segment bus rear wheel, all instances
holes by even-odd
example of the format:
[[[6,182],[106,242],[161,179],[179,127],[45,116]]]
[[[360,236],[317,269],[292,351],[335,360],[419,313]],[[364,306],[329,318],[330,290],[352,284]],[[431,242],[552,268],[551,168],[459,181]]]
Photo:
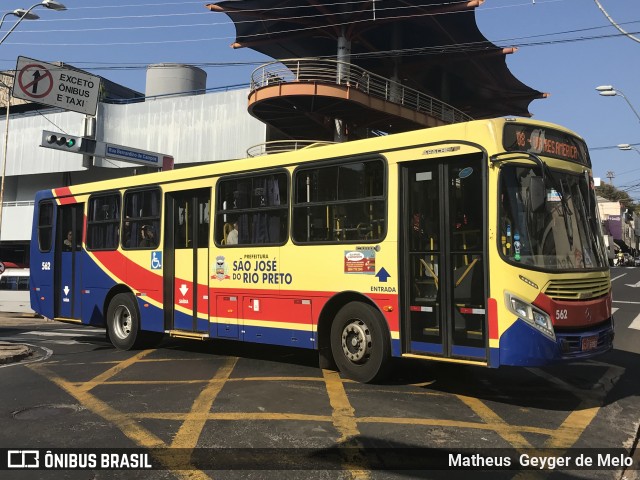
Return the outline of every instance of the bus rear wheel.
[[[114,296],[109,305],[107,312],[107,325],[109,338],[114,346],[120,350],[129,350],[135,348],[139,334],[139,317],[136,303],[134,297],[129,294],[122,293]]]
[[[331,348],[334,359],[340,371],[350,378],[359,382],[368,383],[380,381],[387,375],[390,361],[390,340],[386,323],[380,312],[370,305],[360,302],[350,302],[339,310],[331,327]]]

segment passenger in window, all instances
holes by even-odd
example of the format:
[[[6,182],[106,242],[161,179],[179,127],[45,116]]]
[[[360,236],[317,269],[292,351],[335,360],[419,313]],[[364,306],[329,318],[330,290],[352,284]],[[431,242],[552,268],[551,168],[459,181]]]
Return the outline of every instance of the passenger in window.
[[[63,251],[72,251],[73,241],[73,232],[69,230],[63,242]]]
[[[232,229],[227,236],[226,244],[229,245],[234,245],[238,244],[238,223],[234,221]]]
[[[143,225],[141,228],[141,241],[139,246],[145,248],[155,248],[156,245],[155,234],[153,227],[148,225]]]

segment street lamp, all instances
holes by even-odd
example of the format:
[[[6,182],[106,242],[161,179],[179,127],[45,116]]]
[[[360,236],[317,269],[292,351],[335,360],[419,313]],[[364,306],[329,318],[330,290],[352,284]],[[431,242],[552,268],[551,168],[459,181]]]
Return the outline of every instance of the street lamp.
[[[6,39],[24,19],[35,19],[40,18],[36,15],[31,13],[32,10],[40,6],[46,7],[46,8],[58,11],[66,10],[66,7],[62,4],[54,0],[42,0],[44,1],[35,4],[25,11],[26,10],[19,9],[15,11],[10,13],[15,15],[17,11],[21,14],[17,15],[20,17],[17,21],[12,27],[5,35],[0,41],[1,45]]]
[[[602,85],[595,88],[601,96],[621,96],[627,103],[640,122],[640,115],[633,106],[627,98],[619,89],[615,89],[612,85]]]
[[[12,15],[20,17],[16,22],[0,41],[0,46],[23,20],[34,20],[39,18],[39,16],[30,12],[34,9],[40,6],[57,11],[67,10],[64,5],[54,0],[44,0],[33,5],[26,10],[22,9],[17,9],[3,15],[0,21],[0,28],[8,15]],[[7,154],[9,131],[10,107],[11,93],[10,89],[7,85],[3,85],[7,88],[6,118],[5,123],[5,134],[3,150],[2,165],[2,177],[0,181],[0,242],[1,240],[2,220],[6,172]]]
[[[17,9],[13,11],[5,13],[0,20],[0,29],[7,16],[12,15],[29,20],[34,20],[39,18],[39,16],[33,13],[27,11],[23,9]]]
[[[632,150],[633,150],[640,155],[640,151],[636,146],[628,144],[620,144],[616,146],[621,150],[627,151]]]

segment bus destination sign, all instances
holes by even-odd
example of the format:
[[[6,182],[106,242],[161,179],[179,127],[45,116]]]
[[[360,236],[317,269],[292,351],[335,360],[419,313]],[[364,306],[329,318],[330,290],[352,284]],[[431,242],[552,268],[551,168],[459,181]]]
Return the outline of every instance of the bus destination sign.
[[[504,127],[503,138],[503,146],[506,151],[523,151],[570,161],[591,167],[591,164],[586,145],[583,141],[576,137],[554,129],[533,125],[529,125],[510,123],[506,123]]]

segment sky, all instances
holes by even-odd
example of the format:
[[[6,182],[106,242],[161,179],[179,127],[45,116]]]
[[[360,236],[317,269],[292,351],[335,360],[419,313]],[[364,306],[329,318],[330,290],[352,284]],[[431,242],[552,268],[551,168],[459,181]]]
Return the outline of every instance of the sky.
[[[549,94],[549,98],[532,101],[529,108],[533,118],[563,125],[580,134],[590,147],[595,176],[609,183],[608,172],[614,172],[613,184],[640,203],[640,119],[633,111],[640,113],[640,0],[598,0],[611,19],[630,35],[625,35],[615,28],[599,8],[595,0],[486,0],[475,12],[478,26],[486,38],[500,47],[518,46],[516,53],[507,56],[507,65],[516,78],[530,87]],[[32,10],[41,17],[37,20],[23,20],[0,45],[0,70],[15,70],[17,56],[23,56],[47,62],[62,61],[141,92],[145,90],[147,64],[172,62],[197,65],[207,71],[207,88],[213,89],[249,83],[252,70],[271,59],[249,49],[233,49],[229,46],[235,39],[235,28],[226,15],[209,11],[204,5],[214,1],[126,0],[59,0],[67,7],[66,11],[53,11],[40,6]],[[3,0],[3,13],[32,6],[35,0]],[[594,88],[601,85],[612,85],[625,96],[603,97]],[[10,14],[0,28],[0,35],[4,36],[18,19]],[[634,144],[638,150],[622,151],[616,147],[620,144]]]

